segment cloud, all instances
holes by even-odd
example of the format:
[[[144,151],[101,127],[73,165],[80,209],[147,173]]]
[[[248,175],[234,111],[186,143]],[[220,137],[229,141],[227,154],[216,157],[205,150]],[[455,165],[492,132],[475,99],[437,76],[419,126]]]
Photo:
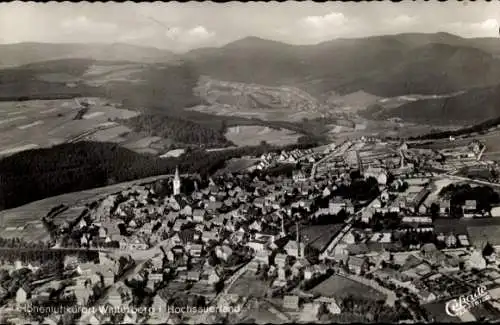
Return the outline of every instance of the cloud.
[[[118,39],[121,42],[131,42],[140,41],[145,39],[149,39],[155,36],[157,32],[158,31],[154,28],[148,25],[148,27],[136,29],[127,32],[121,35]]]
[[[217,34],[200,25],[193,27],[181,27],[175,26],[169,27],[165,27],[154,25],[149,25],[135,30],[127,31],[123,31],[121,36],[117,38],[120,42],[128,42],[139,45],[148,44],[160,44],[164,47],[176,51],[185,51],[200,46],[205,46],[212,45]]]
[[[209,32],[205,27],[201,26],[197,26],[187,31],[187,34],[191,37],[195,39],[204,40],[211,38],[215,36],[215,33],[213,32]]]
[[[415,24],[417,22],[417,18],[413,16],[403,15],[405,14],[401,15],[400,15],[393,19],[387,19],[386,22],[387,23],[394,26],[399,26],[399,27],[403,26],[407,26]]]
[[[200,25],[189,29],[185,29],[178,27],[173,27],[166,31],[165,35],[170,39],[186,45],[204,45],[215,37],[216,33],[208,30],[203,26]]]
[[[488,19],[480,23],[473,23],[471,24],[471,28],[482,30],[490,30],[498,28],[499,25],[496,19]]]
[[[337,12],[332,12],[322,16],[308,16],[301,19],[303,25],[309,26],[309,27],[322,30],[333,27],[338,27],[344,25],[348,20],[343,13]]]
[[[332,12],[328,14],[316,16],[309,16],[299,19],[298,25],[295,29],[294,34],[298,35],[302,35],[306,38],[314,42],[327,40],[339,36],[344,35],[348,28],[350,28],[352,22],[342,13],[338,12]]]
[[[79,32],[90,33],[97,33],[101,34],[103,33],[107,34],[114,33],[118,30],[118,26],[115,24],[107,22],[102,22],[94,21],[89,19],[85,16],[82,15],[75,18],[67,19],[63,20],[60,25],[66,32],[73,33]]]
[[[483,21],[477,22],[468,23],[460,22],[454,22],[448,23],[443,25],[443,29],[450,32],[466,36],[467,37],[475,37],[494,36],[498,35],[498,30],[499,24],[497,20],[491,18]]]

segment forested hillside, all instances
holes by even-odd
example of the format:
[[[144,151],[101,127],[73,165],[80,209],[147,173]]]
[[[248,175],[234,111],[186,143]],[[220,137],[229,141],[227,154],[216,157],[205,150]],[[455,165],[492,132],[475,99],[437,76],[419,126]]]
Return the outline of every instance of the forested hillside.
[[[139,154],[112,143],[80,142],[71,144],[63,144],[50,148],[25,151],[0,160],[0,209],[12,208],[33,201],[60,194],[83,190],[146,177],[164,174],[173,174],[177,166],[183,173],[198,173],[203,177],[210,174],[223,167],[227,159],[249,155],[260,155],[266,152],[284,149],[265,145],[254,147],[246,147],[222,151],[206,152],[202,150],[191,151],[179,158],[162,159],[154,156]],[[303,143],[283,148],[310,148],[314,143]]]

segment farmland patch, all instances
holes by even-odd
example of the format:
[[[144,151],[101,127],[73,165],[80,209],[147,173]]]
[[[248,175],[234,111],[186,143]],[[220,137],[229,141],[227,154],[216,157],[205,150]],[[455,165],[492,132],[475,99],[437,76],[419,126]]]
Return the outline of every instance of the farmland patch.
[[[285,145],[297,143],[298,138],[302,135],[285,129],[277,130],[261,126],[236,126],[228,129],[225,135],[228,140],[239,146],[252,146],[259,145],[263,141],[273,145]]]

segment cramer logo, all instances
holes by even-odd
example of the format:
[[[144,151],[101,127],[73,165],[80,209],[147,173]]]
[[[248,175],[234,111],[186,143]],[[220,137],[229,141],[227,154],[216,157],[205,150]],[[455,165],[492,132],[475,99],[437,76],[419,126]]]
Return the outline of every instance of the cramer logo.
[[[447,302],[445,308],[447,314],[451,316],[458,317],[462,315],[469,310],[482,303],[491,299],[491,297],[487,291],[486,286],[481,286],[477,288],[475,293],[467,295],[463,295],[456,299],[451,300]]]

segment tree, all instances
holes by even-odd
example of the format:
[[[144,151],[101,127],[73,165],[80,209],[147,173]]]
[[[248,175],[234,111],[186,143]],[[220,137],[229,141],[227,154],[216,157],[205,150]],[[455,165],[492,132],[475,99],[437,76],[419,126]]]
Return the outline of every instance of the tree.
[[[437,218],[439,215],[440,210],[440,206],[437,203],[433,202],[430,207],[430,212],[433,219]]]
[[[222,279],[220,280],[214,284],[214,290],[218,295],[218,293],[222,292],[223,288],[224,290],[224,285],[225,285],[223,280]]]

